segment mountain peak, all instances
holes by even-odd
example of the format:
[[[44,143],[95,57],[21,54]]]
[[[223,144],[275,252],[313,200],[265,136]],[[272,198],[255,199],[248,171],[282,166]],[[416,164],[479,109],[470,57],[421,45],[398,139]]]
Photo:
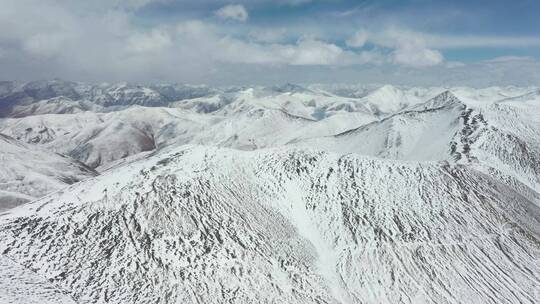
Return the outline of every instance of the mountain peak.
[[[463,102],[453,94],[449,89],[443,92],[423,103],[417,105],[412,108],[412,110],[424,110],[441,108],[446,107],[450,107],[450,108],[458,106],[465,106]]]
[[[399,89],[391,85],[385,85],[373,91],[363,98],[366,102],[374,106],[382,112],[387,113],[395,112],[403,108],[406,106],[404,93]]]

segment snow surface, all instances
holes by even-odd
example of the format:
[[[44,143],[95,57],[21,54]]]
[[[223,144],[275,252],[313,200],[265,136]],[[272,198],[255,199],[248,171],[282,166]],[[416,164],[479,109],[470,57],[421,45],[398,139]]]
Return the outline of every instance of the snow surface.
[[[207,86],[111,84],[94,85],[56,80],[30,83],[0,82],[0,177],[0,303],[535,303],[540,296],[540,96],[538,88],[496,87],[477,89],[462,87],[415,88],[384,85],[329,85],[211,88]]]
[[[40,200],[11,210],[0,219],[0,249],[5,256],[45,277],[80,303],[111,302],[145,302],[220,303],[224,302],[351,303],[373,302],[382,303],[436,303],[464,301],[534,303],[540,269],[537,261],[540,211],[532,202],[511,188],[488,176],[459,165],[406,163],[356,156],[282,148],[247,152],[198,146],[178,148],[117,169]]]
[[[34,200],[46,194],[63,188],[67,185],[72,184],[87,178],[94,177],[98,173],[83,164],[69,158],[34,147],[29,146],[5,135],[0,133],[0,212],[26,202]]]

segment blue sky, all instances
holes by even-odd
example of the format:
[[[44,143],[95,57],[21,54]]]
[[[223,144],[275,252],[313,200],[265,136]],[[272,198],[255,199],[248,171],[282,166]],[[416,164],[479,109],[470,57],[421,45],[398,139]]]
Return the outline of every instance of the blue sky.
[[[36,79],[56,77],[88,81],[184,82],[209,84],[299,82],[392,82],[418,84],[443,84],[449,81],[474,85],[509,84],[536,84],[540,79],[540,19],[536,16],[540,9],[540,1],[530,0],[503,1],[499,0],[455,1],[399,0],[273,0],[228,1],[222,0],[102,0],[88,1],[66,0],[0,0],[0,77],[4,79]],[[407,79],[399,78],[406,73]]]

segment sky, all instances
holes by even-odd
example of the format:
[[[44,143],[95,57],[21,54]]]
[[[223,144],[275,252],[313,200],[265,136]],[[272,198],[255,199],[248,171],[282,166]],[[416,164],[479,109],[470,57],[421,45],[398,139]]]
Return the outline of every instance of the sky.
[[[536,0],[456,0],[448,1],[430,0],[241,0],[237,1],[215,0],[97,0],[91,1],[69,0],[0,0],[0,80],[31,80],[59,78],[69,80],[93,82],[109,82],[124,81],[145,83],[168,82],[219,85],[298,83],[387,83],[411,85],[540,85],[540,2]]]

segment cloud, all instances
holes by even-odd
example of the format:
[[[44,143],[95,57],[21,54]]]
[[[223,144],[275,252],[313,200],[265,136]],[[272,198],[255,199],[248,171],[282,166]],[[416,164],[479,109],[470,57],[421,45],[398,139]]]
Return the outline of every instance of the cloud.
[[[190,46],[189,50],[202,59],[222,63],[254,64],[267,65],[289,65],[298,66],[317,65],[324,66],[333,65],[362,64],[377,59],[375,55],[364,53],[356,53],[344,50],[337,45],[311,38],[303,38],[293,43],[262,43],[255,41],[247,41],[227,35],[222,35],[214,26],[198,21],[179,23],[176,30],[177,34],[176,40]]]
[[[403,40],[403,38],[416,41],[421,41],[426,47],[438,49],[480,48],[490,48],[505,47],[510,48],[531,47],[540,46],[540,37],[530,36],[491,36],[469,35],[460,35],[438,34],[424,33],[402,28],[391,27],[382,31],[372,32],[370,38],[376,43],[380,45],[391,46],[395,45],[395,40]]]
[[[230,4],[232,5],[227,5],[221,8],[215,12],[215,15],[222,19],[227,20],[227,19],[234,20],[242,22],[245,22],[248,18],[248,13],[247,11],[243,5],[235,4]]]
[[[164,48],[172,45],[172,41],[170,36],[168,32],[164,30],[155,29],[147,33],[136,33],[130,36],[127,40],[128,45],[129,49],[135,52],[141,53],[161,51]]]
[[[277,42],[282,42],[286,38],[287,34],[287,30],[284,28],[255,28],[257,29],[250,30],[248,34],[249,38],[256,41],[272,43]]]
[[[520,37],[507,37],[503,36],[499,37],[466,35],[467,36],[445,35],[420,34],[418,35],[422,35],[424,40],[431,46],[437,48],[446,49],[469,48],[491,48],[504,47],[511,48],[532,47],[536,47],[540,46],[540,37],[526,37],[528,36]]]
[[[438,51],[425,48],[413,45],[397,48],[393,53],[393,58],[396,63],[417,67],[421,67],[432,66],[440,64],[444,61],[443,55]]]
[[[452,69],[453,68],[458,68],[465,67],[466,65],[465,63],[458,61],[448,61],[450,62],[446,62],[445,66],[448,68]]]
[[[473,45],[471,38],[428,34],[397,28],[384,28],[380,30],[360,29],[348,37],[327,34],[322,25],[293,28],[285,24],[273,26],[244,23],[222,22],[206,16],[213,11],[208,9],[204,16],[189,20],[185,17],[152,23],[140,23],[138,10],[147,7],[152,0],[83,2],[72,0],[57,0],[45,3],[39,0],[12,1],[0,0],[0,68],[0,78],[21,80],[58,77],[75,80],[106,81],[170,81],[216,83],[249,83],[265,81],[372,81],[387,82],[400,80],[392,76],[397,75],[411,82],[415,79],[423,82],[468,79],[470,74],[480,78],[480,71],[491,73],[488,78],[513,76],[512,80],[526,82],[536,77],[533,67],[540,67],[537,61],[527,61],[520,57],[502,57],[476,65],[445,62],[441,50],[458,45]],[[499,36],[497,43],[535,44],[532,38],[507,39]],[[485,44],[494,44],[495,40],[488,37],[476,37]],[[437,78],[443,69],[450,70],[448,79]],[[243,19],[240,12],[235,18]],[[154,0],[165,3],[170,0]],[[433,81],[428,76],[437,76]]]
[[[528,56],[500,56],[502,57],[498,57],[491,59],[487,60],[484,62],[493,63],[512,62],[533,62],[536,60],[532,57]]]
[[[368,39],[368,32],[365,30],[361,30],[356,32],[353,36],[346,40],[346,45],[350,47],[356,48],[360,48],[364,46]]]
[[[444,58],[441,52],[430,48],[429,45],[423,36],[415,32],[392,28],[386,30],[381,32],[369,34],[369,41],[378,46],[393,49],[392,56],[392,60],[394,63],[417,67],[424,67],[437,65],[443,63]]]
[[[295,47],[286,50],[285,56],[289,59],[290,63],[294,65],[326,65],[338,63],[344,52],[341,48],[333,44],[324,43],[324,42],[311,39],[306,40],[301,39]]]
[[[40,33],[30,37],[26,39],[22,42],[22,47],[28,54],[34,55],[48,57],[56,55],[60,50],[62,46],[66,41],[67,37],[61,33]]]

